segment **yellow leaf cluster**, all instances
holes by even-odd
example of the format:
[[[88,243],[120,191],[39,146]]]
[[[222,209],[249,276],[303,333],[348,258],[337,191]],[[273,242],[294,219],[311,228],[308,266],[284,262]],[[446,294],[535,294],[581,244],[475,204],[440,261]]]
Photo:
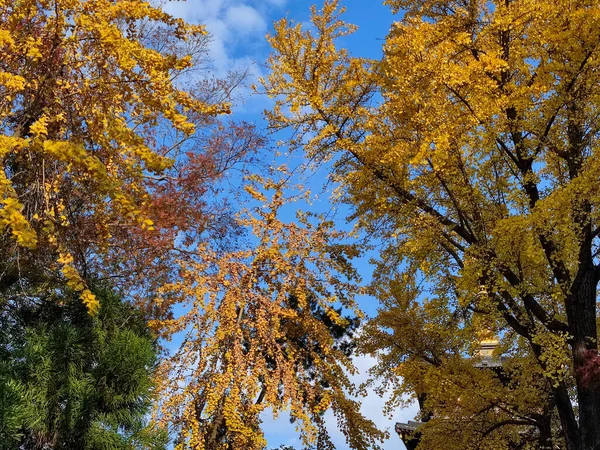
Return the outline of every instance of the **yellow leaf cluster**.
[[[556,398],[572,399],[571,388],[579,392],[578,403],[566,401],[556,409],[569,438],[586,440],[591,448],[598,439],[598,418],[599,390],[585,387],[584,352],[596,352],[598,328],[597,291],[600,269],[599,111],[600,93],[600,5],[594,1],[579,2],[534,0],[449,2],[436,0],[387,0],[388,5],[403,16],[388,31],[380,61],[354,57],[338,43],[353,28],[341,20],[339,2],[328,0],[320,11],[314,9],[311,30],[285,20],[278,22],[270,39],[273,51],[269,60],[270,74],[262,80],[262,89],[277,102],[266,115],[273,129],[292,129],[291,151],[300,151],[314,162],[333,161],[331,179],[339,184],[337,200],[351,206],[357,232],[375,238],[380,249],[372,289],[384,306],[367,347],[382,359],[381,379],[411,366],[415,384],[424,374],[401,359],[402,351],[380,356],[379,349],[411,348],[426,362],[440,364],[430,352],[438,345],[466,339],[451,350],[456,358],[476,344],[477,334],[464,332],[486,327],[507,335],[507,346],[531,359],[535,373],[545,376]],[[519,436],[519,427],[508,429],[505,442],[500,435],[485,448],[503,448]],[[384,329],[395,324],[394,317],[410,330],[394,340]],[[389,295],[398,295],[406,309],[388,305]],[[510,411],[504,419],[511,421],[522,412]],[[428,443],[429,448],[440,448],[442,440]],[[579,426],[574,419],[576,409],[581,416]],[[414,343],[411,332],[425,342]],[[424,286],[415,294],[414,285]],[[468,445],[478,448],[474,438]]]
[[[201,48],[206,37],[204,28],[174,18],[145,0],[110,1],[106,0],[25,0],[14,3],[0,3],[0,90],[2,94],[0,101],[0,157],[3,167],[0,183],[0,231],[9,229],[18,247],[52,255],[60,266],[68,287],[79,292],[90,313],[97,309],[97,302],[79,273],[80,260],[68,256],[82,253],[73,239],[74,233],[83,236],[91,252],[101,258],[114,242],[113,238],[125,227],[151,231],[155,222],[147,216],[148,192],[147,175],[163,173],[175,163],[156,144],[155,127],[180,133],[179,141],[195,132],[196,125],[215,115],[228,112],[228,104],[207,104],[177,85],[176,78],[195,64],[194,55],[185,49]]]
[[[163,400],[157,412],[157,419],[177,425],[179,447],[212,450],[231,448],[263,449],[265,441],[260,425],[262,412],[271,411],[275,416],[287,411],[296,420],[305,445],[311,445],[326,435],[322,417],[329,407],[339,416],[351,449],[370,449],[383,434],[359,413],[359,404],[348,396],[354,391],[347,374],[352,370],[351,361],[336,345],[327,325],[314,311],[320,310],[335,323],[344,323],[337,306],[358,312],[352,298],[337,298],[336,290],[351,291],[351,281],[343,282],[345,269],[329,252],[329,245],[337,233],[327,227],[286,223],[277,218],[284,203],[281,194],[276,192],[266,205],[245,212],[239,219],[256,237],[256,246],[251,250],[222,253],[205,245],[197,249],[196,258],[185,257],[180,260],[181,281],[164,287],[157,303],[178,301],[185,305],[186,311],[180,318],[153,324],[166,338],[180,332],[185,335],[181,348],[161,367],[160,390]],[[255,187],[249,187],[249,195],[267,198]],[[259,190],[268,193],[264,185]]]

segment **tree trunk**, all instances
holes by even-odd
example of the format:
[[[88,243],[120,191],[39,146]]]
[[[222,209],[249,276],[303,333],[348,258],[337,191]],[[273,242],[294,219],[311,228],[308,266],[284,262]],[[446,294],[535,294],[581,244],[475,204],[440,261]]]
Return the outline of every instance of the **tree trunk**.
[[[581,442],[579,428],[568,393],[566,386],[562,383],[552,389],[556,403],[556,407],[559,415],[563,436],[564,437],[567,450],[581,450]]]
[[[540,450],[553,450],[552,428],[550,412],[548,412],[542,419],[540,424],[538,425],[540,436],[539,434],[538,445]]]
[[[573,285],[571,294],[567,302],[566,307],[569,329],[572,339],[571,345],[577,390],[577,400],[579,416],[579,424],[580,446],[581,450],[600,450],[600,391],[597,384],[587,382],[585,378],[585,371],[586,357],[588,350],[597,350],[596,298],[598,279],[592,264],[588,269],[580,271]]]

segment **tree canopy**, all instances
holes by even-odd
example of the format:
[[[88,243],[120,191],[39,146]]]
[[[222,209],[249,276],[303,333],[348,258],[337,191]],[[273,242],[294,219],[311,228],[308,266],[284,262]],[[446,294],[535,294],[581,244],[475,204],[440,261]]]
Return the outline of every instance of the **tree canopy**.
[[[154,399],[154,372],[158,360],[156,340],[152,337],[141,312],[107,289],[95,289],[94,293],[101,303],[97,316],[90,316],[76,294],[58,299],[50,295],[38,300],[13,304],[10,311],[4,311],[1,321],[0,350],[2,357],[2,368],[0,374],[0,389],[3,394],[0,412],[0,449],[33,449],[38,448],[65,449],[166,449],[168,438],[165,431],[147,423]]]
[[[361,416],[347,372],[353,371],[345,340],[360,315],[349,291],[356,277],[346,260],[353,251],[333,242],[332,224],[319,220],[280,221],[278,210],[283,206],[281,179],[289,176],[285,168],[252,174],[242,170],[232,189],[242,199],[235,207],[223,192],[223,180],[232,167],[244,169],[266,142],[251,124],[230,122],[219,116],[230,112],[230,89],[241,80],[237,73],[224,80],[212,80],[201,68],[206,61],[209,37],[202,26],[190,25],[144,0],[26,0],[14,2],[0,1],[0,160],[0,307],[3,312],[49,298],[59,301],[76,291],[91,317],[76,317],[89,322],[102,315],[101,303],[91,287],[104,282],[143,309],[155,338],[178,341],[184,335],[182,346],[162,362],[156,374],[160,395],[154,419],[176,439],[176,448],[261,449],[266,443],[260,427],[261,413],[290,411],[306,442],[329,442],[322,414],[331,405],[353,448],[367,448],[381,432]],[[81,370],[86,364],[101,365],[95,354],[106,345],[70,323],[31,329],[31,358],[47,361],[52,373],[35,381],[44,390],[37,402],[43,406],[39,432],[61,429],[46,445],[73,447],[84,445],[73,436],[73,430],[86,428],[43,408],[73,408],[73,417],[85,417],[90,383],[103,383]],[[111,440],[129,431],[122,422],[109,417],[98,425]],[[16,408],[8,427],[22,419],[29,410]],[[7,400],[18,394],[18,385],[6,384]],[[53,361],[64,362],[68,369],[64,374],[54,368]],[[82,351],[80,336],[95,343]],[[138,341],[121,337],[133,346]],[[58,321],[68,320],[56,312]]]
[[[266,203],[246,211],[239,219],[253,234],[256,243],[247,249],[229,252],[216,252],[205,245],[181,260],[181,280],[164,286],[157,301],[177,302],[186,305],[186,314],[155,325],[168,338],[180,332],[184,337],[180,349],[161,366],[161,399],[157,418],[177,434],[177,448],[192,448],[209,450],[262,449],[267,445],[261,427],[261,414],[269,410],[276,416],[289,411],[306,447],[317,444],[319,448],[333,448],[324,419],[325,410],[332,409],[350,447],[356,449],[373,448],[384,433],[360,413],[360,403],[351,397],[358,392],[348,377],[355,371],[349,356],[347,340],[356,325],[355,317],[344,317],[344,310],[361,316],[352,295],[357,275],[348,262],[354,250],[336,243],[340,236],[326,220],[313,223],[308,217],[296,223],[283,222],[278,216],[285,201],[278,187],[267,182],[265,193],[274,192],[270,200],[257,187],[247,187],[254,197]]]
[[[599,243],[598,137],[600,10],[595,1],[461,0],[390,0],[385,3],[402,15],[388,32],[381,61],[355,57],[335,43],[354,29],[341,20],[338,1],[326,1],[321,10],[314,9],[310,27],[281,19],[270,39],[273,50],[263,88],[277,103],[267,114],[272,129],[294,129],[293,145],[313,160],[332,162],[331,180],[339,184],[340,200],[352,206],[357,228],[377,239],[381,245],[373,290],[382,303],[381,313],[370,326],[366,350],[382,356],[378,374],[393,381],[396,396],[421,388],[413,383],[424,376],[423,365],[449,364],[444,373],[451,378],[455,357],[471,355],[482,331],[499,333],[506,354],[525,354],[530,362],[523,383],[537,372],[546,379],[567,449],[597,449],[600,445],[600,388],[597,376],[586,375],[597,359],[597,286],[600,274]],[[514,409],[503,424],[500,413],[487,438],[513,427]],[[449,390],[441,389],[428,402],[447,404]],[[514,398],[519,404],[532,397],[524,394]],[[507,448],[508,438],[495,443]],[[529,411],[541,413],[540,404]],[[494,391],[487,381],[485,391]]]
[[[2,163],[1,222],[4,231],[2,289],[10,289],[17,278],[35,277],[36,281],[51,273],[60,274],[70,288],[80,292],[82,300],[93,314],[98,305],[87,285],[85,273],[106,268],[107,255],[112,257],[114,270],[141,270],[131,266],[131,253],[145,242],[156,243],[167,229],[156,213],[166,192],[179,196],[172,209],[190,199],[190,189],[198,210],[203,211],[199,203],[207,181],[215,177],[228,150],[222,149],[221,158],[213,158],[208,145],[183,146],[198,128],[210,123],[211,117],[228,111],[228,104],[214,101],[205,85],[184,90],[180,81],[205,57],[207,37],[204,29],[174,18],[145,1],[97,1],[28,0],[0,3],[0,21],[0,143]]]

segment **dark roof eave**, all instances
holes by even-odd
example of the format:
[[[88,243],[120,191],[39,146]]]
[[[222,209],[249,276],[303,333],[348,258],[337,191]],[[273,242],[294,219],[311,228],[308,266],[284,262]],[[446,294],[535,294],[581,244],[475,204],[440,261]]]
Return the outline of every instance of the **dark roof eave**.
[[[417,429],[422,423],[421,422],[411,421],[407,422],[409,423],[403,423],[397,422],[395,425],[395,429],[397,433],[411,433]]]

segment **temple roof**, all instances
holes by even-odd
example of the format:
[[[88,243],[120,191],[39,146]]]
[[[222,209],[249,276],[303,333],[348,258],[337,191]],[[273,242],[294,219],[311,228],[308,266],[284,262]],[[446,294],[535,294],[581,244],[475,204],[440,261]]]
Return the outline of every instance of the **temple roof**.
[[[401,423],[399,422],[395,424],[395,431],[400,434],[407,433],[411,433],[417,429],[421,424],[422,426],[422,422],[420,422],[409,420],[408,423]]]
[[[496,356],[495,354],[499,344],[497,337],[490,333],[486,333],[486,336],[481,339],[474,355],[472,362],[474,367],[493,370],[502,378],[507,378],[502,370],[502,366],[503,362],[506,358],[502,356]],[[420,439],[420,432],[414,432],[424,423],[422,422],[409,420],[407,423],[397,422],[395,425],[395,430],[409,449],[415,449]]]

